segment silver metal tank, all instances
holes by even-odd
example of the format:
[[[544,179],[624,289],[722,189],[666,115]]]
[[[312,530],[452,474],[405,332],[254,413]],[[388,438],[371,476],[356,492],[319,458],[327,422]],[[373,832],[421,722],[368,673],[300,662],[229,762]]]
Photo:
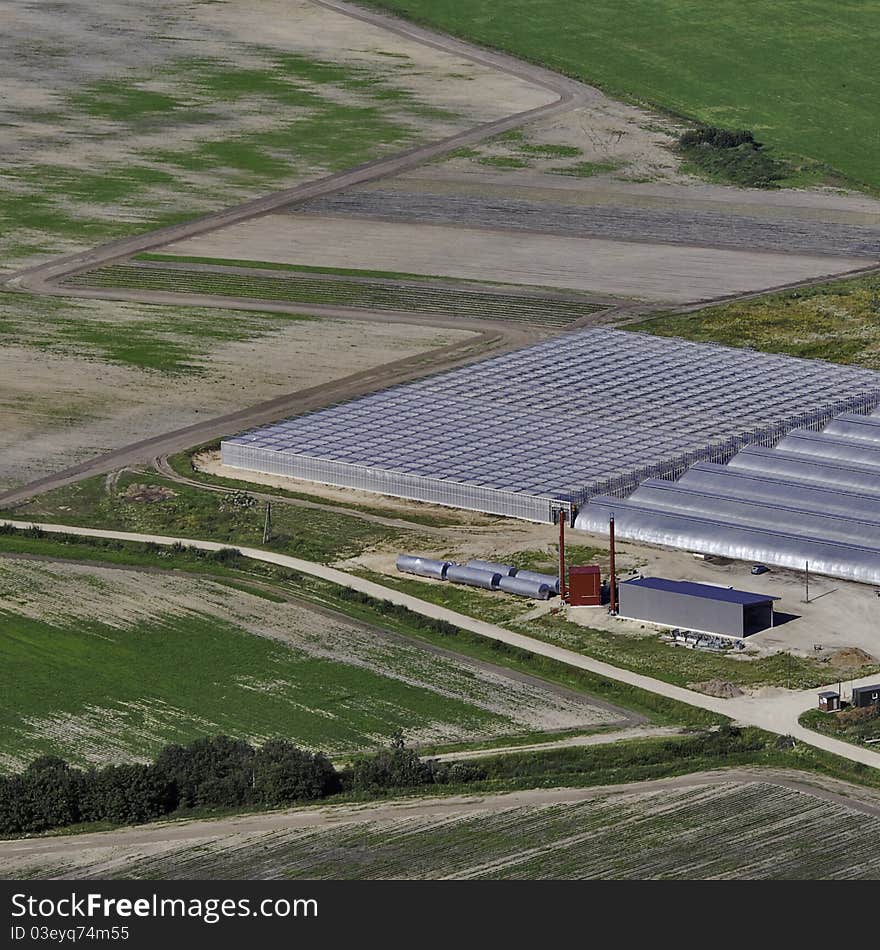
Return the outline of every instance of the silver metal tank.
[[[493,590],[497,590],[502,577],[501,573],[481,570],[464,565],[452,564],[447,569],[445,579],[451,582]]]
[[[421,576],[444,580],[451,562],[425,558],[414,555],[400,554],[396,561],[396,566],[399,571]]]
[[[516,575],[517,579],[521,579],[546,584],[552,593],[559,594],[559,580],[558,576],[525,570],[519,570]]]
[[[522,578],[518,576],[514,577],[507,576],[501,578],[499,585],[499,590],[509,593],[541,600],[547,600],[550,595],[550,587],[545,583]]]
[[[466,566],[481,570],[500,573],[503,576],[515,576],[517,573],[517,568],[511,565],[483,560],[467,560]]]

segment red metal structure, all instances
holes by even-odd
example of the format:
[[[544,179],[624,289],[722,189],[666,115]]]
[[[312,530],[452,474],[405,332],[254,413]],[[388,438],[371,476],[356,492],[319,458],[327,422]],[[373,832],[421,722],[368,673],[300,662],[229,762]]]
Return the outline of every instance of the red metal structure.
[[[609,575],[609,590],[610,594],[609,607],[609,613],[615,616],[618,612],[617,599],[616,570],[615,557],[615,536],[614,517],[612,513],[609,520],[609,550],[610,554]]]
[[[559,529],[559,591],[560,601],[564,604],[568,602],[568,587],[566,582],[565,563],[565,533],[566,513],[560,509],[558,513]]]
[[[569,567],[568,602],[572,607],[579,606],[601,606],[601,577],[600,568],[595,565],[573,565]]]

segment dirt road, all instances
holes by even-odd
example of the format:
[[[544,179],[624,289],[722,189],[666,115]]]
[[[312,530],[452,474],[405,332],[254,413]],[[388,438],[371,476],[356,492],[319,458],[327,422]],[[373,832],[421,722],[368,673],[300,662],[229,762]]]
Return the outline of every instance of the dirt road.
[[[373,368],[316,386],[280,396],[256,405],[131,444],[0,494],[0,506],[12,506],[38,494],[91,477],[129,466],[148,464],[158,455],[168,455],[240,430],[265,424],[281,417],[308,412],[334,402],[343,401],[452,367],[465,364],[485,355],[520,346],[530,336],[525,329],[512,328],[508,330],[487,331],[465,340]]]
[[[683,703],[728,717],[744,725],[755,726],[780,735],[789,735],[800,741],[847,759],[880,769],[880,753],[826,736],[805,728],[798,723],[798,717],[816,704],[817,689],[798,691],[782,691],[771,696],[745,696],[732,699],[720,699],[605,663],[581,654],[442,607],[334,568],[281,554],[248,547],[239,547],[242,556],[292,569],[405,607],[424,616],[445,621],[489,639],[502,642],[592,673]],[[215,551],[229,546],[218,542],[51,524],[38,524],[45,532],[107,538],[168,546],[181,543],[204,550]],[[854,685],[867,685],[875,681],[876,675],[852,681]],[[12,521],[15,526],[26,530],[32,523]]]

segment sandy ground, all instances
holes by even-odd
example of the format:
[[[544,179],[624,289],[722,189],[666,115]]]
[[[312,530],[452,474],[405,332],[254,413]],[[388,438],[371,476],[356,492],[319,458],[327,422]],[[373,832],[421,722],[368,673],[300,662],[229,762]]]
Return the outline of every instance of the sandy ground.
[[[0,347],[0,487],[12,487],[108,450],[199,421],[206,415],[217,415],[299,389],[310,387],[472,336],[467,332],[411,325],[318,320],[280,323],[279,328],[250,340],[214,344],[202,362],[203,374],[170,374],[117,365],[85,355],[62,355],[27,346]],[[95,311],[117,321],[121,329],[138,310],[138,306],[99,301],[94,304]]]
[[[476,525],[497,525],[500,520],[493,516],[465,510],[433,505],[355,489],[344,488],[303,480],[253,471],[246,471],[222,464],[219,451],[202,452],[193,458],[193,465],[203,473],[269,487],[277,488],[325,499],[340,506],[364,506],[388,509],[389,514],[398,514],[404,517],[414,515],[439,518],[446,522],[461,522],[468,530]]]
[[[461,128],[550,102],[553,93],[500,71],[402,37],[304,0],[265,0],[256,5],[235,0],[222,4],[177,0],[159,0],[147,9],[132,0],[117,0],[99,5],[73,0],[51,7],[0,0],[0,59],[4,92],[0,144],[6,160],[25,170],[41,166],[71,171],[117,170],[131,160],[144,167],[166,168],[159,154],[168,149],[189,150],[206,141],[227,141],[274,129],[310,111],[255,94],[214,97],[190,70],[196,60],[259,70],[271,69],[274,55],[288,53],[352,68],[404,95],[399,101],[370,99],[366,93],[343,84],[314,84],[311,88],[330,103],[374,105],[418,139],[441,138]],[[190,212],[208,211],[270,189],[272,185],[226,168],[201,169],[183,164],[169,166],[178,180],[173,186],[158,185],[117,204],[90,207],[83,197],[70,193],[60,206],[82,218],[148,221],[157,209],[179,210],[183,191]],[[161,120],[120,122],[77,101],[77,93],[100,82],[136,83],[148,92],[182,97],[194,115],[164,115]],[[83,245],[75,233],[54,238],[48,247],[44,235],[21,226],[17,235],[24,244],[42,245],[27,252],[13,245],[19,267]],[[326,170],[314,160],[295,161],[279,183],[288,186]],[[12,185],[18,192],[33,185],[25,176]]]
[[[756,253],[749,251],[624,242],[430,225],[302,215],[272,215],[167,245],[163,253],[408,272],[429,275],[442,271],[442,276],[567,288],[672,303],[683,303],[852,270],[866,265],[862,258]]]
[[[698,559],[685,552],[625,543],[618,544],[618,572],[623,581],[635,571],[645,575],[731,586],[744,590],[781,597],[775,606],[779,625],[747,638],[748,652],[761,655],[784,650],[821,659],[839,648],[858,647],[880,660],[880,628],[877,623],[878,596],[873,587],[826,577],[810,576],[810,603],[805,602],[804,575],[785,569],[774,569],[764,575],[750,575],[751,563],[731,562],[726,564]],[[574,622],[619,633],[644,634],[648,631],[663,629],[649,624],[609,617],[604,608],[569,608],[566,615]],[[607,549],[607,537],[571,532],[571,543],[592,543]],[[607,570],[607,558],[598,562]],[[829,679],[837,675],[829,666]]]

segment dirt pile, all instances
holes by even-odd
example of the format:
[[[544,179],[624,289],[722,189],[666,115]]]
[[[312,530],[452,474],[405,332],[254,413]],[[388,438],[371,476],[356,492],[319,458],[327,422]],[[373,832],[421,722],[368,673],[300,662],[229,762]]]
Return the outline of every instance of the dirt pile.
[[[743,692],[737,686],[730,682],[718,678],[714,678],[707,681],[688,684],[688,688],[716,698],[736,698],[742,696]]]
[[[828,656],[828,661],[830,665],[840,668],[858,668],[862,666],[874,664],[877,662],[875,657],[858,647],[847,647],[836,650]]]

